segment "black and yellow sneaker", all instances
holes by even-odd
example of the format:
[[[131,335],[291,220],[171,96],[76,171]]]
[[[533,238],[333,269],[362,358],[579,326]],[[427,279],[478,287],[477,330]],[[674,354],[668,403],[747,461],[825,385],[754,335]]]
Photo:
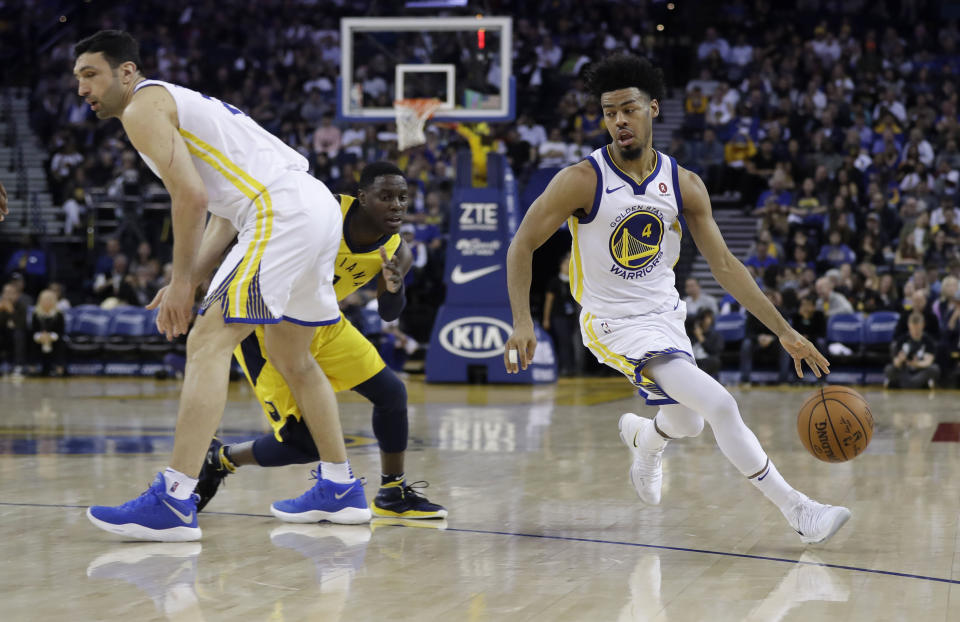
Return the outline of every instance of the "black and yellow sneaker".
[[[372,511],[375,516],[384,517],[410,519],[441,519],[447,517],[447,510],[442,506],[432,503],[416,489],[426,488],[430,485],[424,481],[418,481],[408,485],[404,479],[383,484],[380,488],[372,505]]]
[[[220,485],[227,475],[236,471],[236,466],[231,463],[224,453],[224,445],[218,438],[214,437],[210,444],[201,469],[195,491],[199,498],[197,505],[197,512],[202,511],[206,505],[215,495]]]

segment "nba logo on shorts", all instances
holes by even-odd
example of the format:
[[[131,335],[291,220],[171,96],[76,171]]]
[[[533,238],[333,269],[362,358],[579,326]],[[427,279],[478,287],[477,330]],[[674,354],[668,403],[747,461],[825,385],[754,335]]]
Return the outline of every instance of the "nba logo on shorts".
[[[600,322],[600,326],[602,331],[606,334],[609,334],[613,332],[610,328],[608,323],[605,320]]]

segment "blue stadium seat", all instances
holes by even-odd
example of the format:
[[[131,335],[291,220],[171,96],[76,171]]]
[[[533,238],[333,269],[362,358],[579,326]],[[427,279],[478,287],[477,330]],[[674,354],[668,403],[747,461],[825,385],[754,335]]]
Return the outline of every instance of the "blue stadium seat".
[[[142,339],[137,347],[142,359],[162,360],[164,355],[177,349],[177,344],[172,343],[167,341],[165,337],[160,333],[156,326],[157,309],[151,310],[144,309],[140,311],[143,315]]]
[[[143,310],[140,307],[128,306],[118,307],[113,310],[108,333],[112,337],[122,337],[135,338],[143,336],[145,332],[146,317]]]
[[[111,312],[95,306],[91,307],[79,308],[72,310],[74,314],[70,334],[76,336],[99,337],[106,337],[109,333],[109,329],[112,316]]]
[[[831,342],[839,342],[849,346],[860,346],[863,342],[864,319],[858,314],[854,313],[843,313],[832,316],[828,319],[827,332],[827,339]]]
[[[77,305],[79,306],[72,307],[66,310],[65,314],[65,330],[67,334],[71,333],[78,317],[85,311],[95,311],[99,309],[99,305]]]
[[[864,329],[864,349],[863,356],[865,365],[881,367],[890,361],[890,348],[899,319],[899,313],[894,311],[879,311],[870,314],[866,319]]]
[[[103,343],[108,335],[112,315],[110,311],[102,309],[95,305],[82,305],[68,310],[67,333],[65,344],[72,358],[77,361],[88,361],[102,353]]]
[[[899,321],[899,313],[892,311],[878,311],[870,314],[867,318],[864,329],[864,344],[883,344],[887,346],[893,341],[895,329]]]
[[[742,341],[745,335],[745,330],[746,322],[745,317],[737,313],[730,313],[716,316],[715,329],[724,339],[727,344],[735,343]]]

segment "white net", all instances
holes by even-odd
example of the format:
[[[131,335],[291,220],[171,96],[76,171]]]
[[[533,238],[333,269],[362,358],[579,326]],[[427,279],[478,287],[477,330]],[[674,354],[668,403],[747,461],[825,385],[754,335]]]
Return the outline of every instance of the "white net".
[[[399,149],[402,151],[409,148],[424,144],[426,140],[424,129],[426,121],[432,116],[435,111],[444,104],[440,99],[405,99],[395,101],[394,105]]]

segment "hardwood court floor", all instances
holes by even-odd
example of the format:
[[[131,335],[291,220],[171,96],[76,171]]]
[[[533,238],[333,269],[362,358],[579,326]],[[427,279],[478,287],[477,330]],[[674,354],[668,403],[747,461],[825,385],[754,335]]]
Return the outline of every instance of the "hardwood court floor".
[[[447,506],[451,516],[443,523],[362,526],[286,525],[269,516],[269,502],[301,493],[309,486],[309,466],[240,469],[201,516],[204,539],[196,544],[129,543],[92,527],[83,514],[87,504],[117,504],[140,494],[169,457],[179,386],[178,382],[132,379],[0,380],[0,620],[17,620],[493,620],[605,621],[960,620],[959,440],[958,392],[864,390],[879,426],[867,453],[844,465],[821,464],[803,451],[795,432],[795,412],[809,389],[733,389],[746,419],[788,480],[809,495],[852,508],[852,521],[827,545],[804,547],[779,514],[721,456],[708,429],[699,438],[671,444],[666,451],[663,503],[655,508],[641,506],[627,478],[628,452],[618,440],[617,417],[629,409],[651,416],[621,379],[574,379],[549,387],[485,387],[433,386],[411,379],[409,478],[430,480],[429,497]],[[378,482],[378,452],[371,438],[368,405],[352,394],[341,394],[341,409],[354,470],[368,478],[371,498]],[[226,438],[243,438],[262,430],[263,418],[245,385],[233,383],[223,428]]]

